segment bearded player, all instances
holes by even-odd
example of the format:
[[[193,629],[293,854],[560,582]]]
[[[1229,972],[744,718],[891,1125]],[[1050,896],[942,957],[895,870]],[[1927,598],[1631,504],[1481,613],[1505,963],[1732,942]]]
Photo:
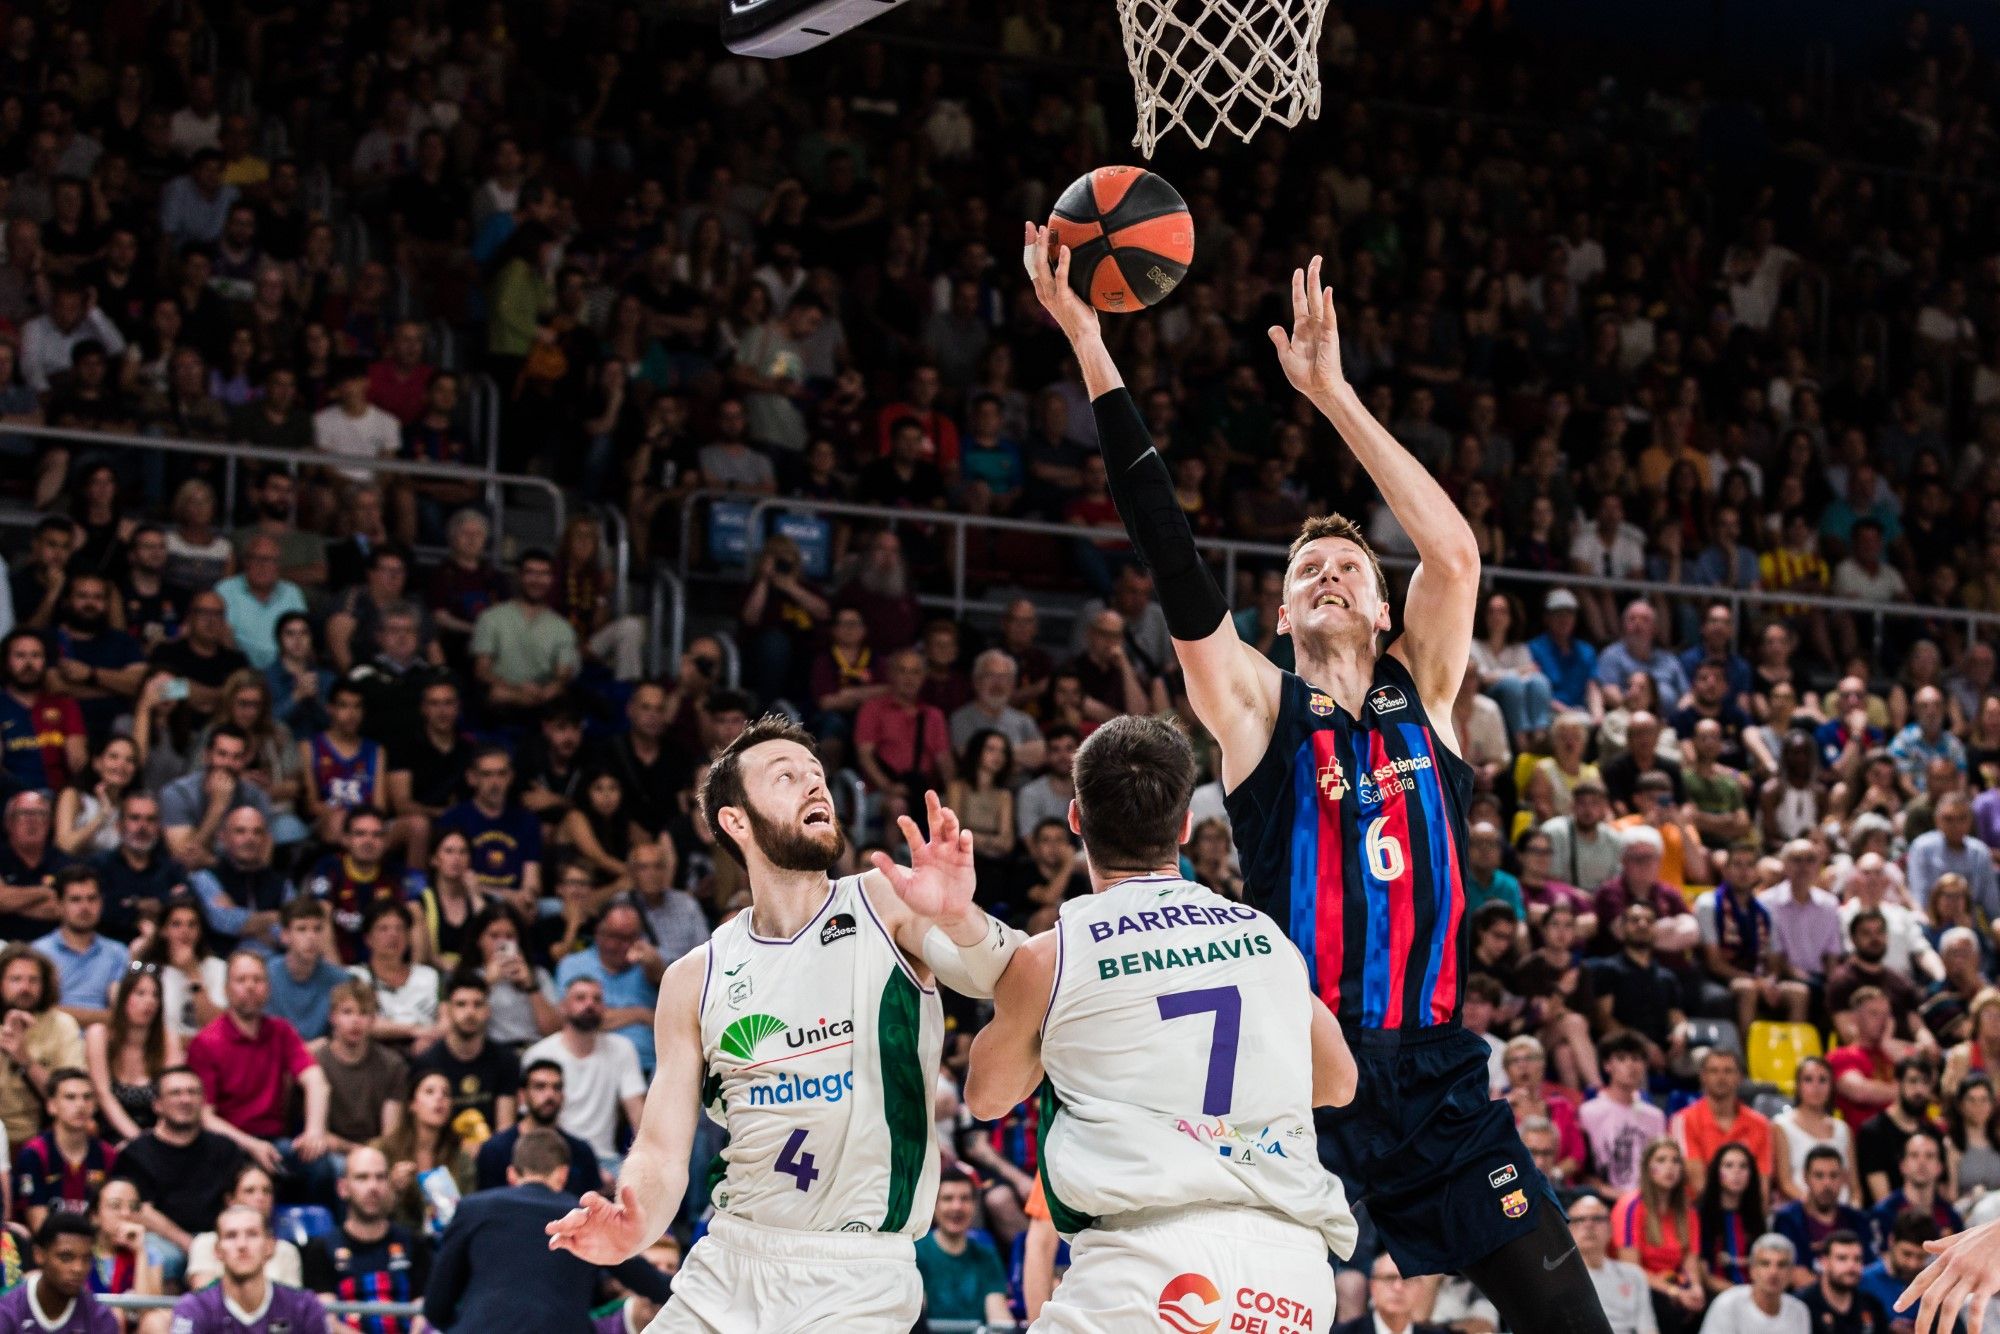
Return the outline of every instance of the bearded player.
[[[1226,803],[1249,894],[1282,925],[1304,955],[1313,987],[1339,1020],[1359,1070],[1356,1099],[1318,1114],[1321,1156],[1368,1211],[1403,1274],[1465,1273],[1493,1302],[1508,1327],[1540,1334],[1609,1334],[1608,1325],[1551,1189],[1516,1134],[1508,1105],[1487,1098],[1487,1046],[1458,1022],[1468,951],[1462,871],[1474,774],[1460,755],[1450,718],[1468,656],[1481,564],[1473,533],[1439,483],[1372,418],[1342,374],[1331,290],[1319,286],[1320,260],[1292,276],[1293,330],[1270,329],[1284,375],[1339,431],[1418,550],[1404,633],[1385,650],[1381,641],[1392,625],[1387,582],[1359,527],[1338,515],[1308,520],[1289,553],[1277,630],[1293,637],[1298,673],[1283,671],[1238,638],[1227,604],[1202,559],[1168,473],[1102,340],[1095,312],[1069,287],[1069,251],[1030,223],[1023,253],[1038,296],[1071,341],[1091,400],[1112,494],[1130,537],[1151,570],[1195,712],[1220,744]]]
[[[964,1101],[974,1117],[997,1120],[1040,1085],[1043,1101],[1038,1162],[1052,1221],[1071,1241],[1072,1264],[1032,1328],[1039,1334],[1155,1334],[1162,1329],[1326,1330],[1336,1303],[1326,1251],[1351,1256],[1357,1229],[1339,1183],[1314,1153],[1313,1106],[1346,1104],[1356,1071],[1333,1017],[1311,991],[1300,954],[1267,915],[1181,878],[1178,849],[1189,839],[1196,763],[1186,738],[1162,719],[1124,715],[1095,730],[1076,753],[1069,822],[1084,842],[1093,894],[1064,903],[1056,926],[1020,947],[996,990],[994,1017],[974,1039]]]
[[[987,998],[1022,936],[975,908],[972,835],[928,793],[930,839],[904,818],[913,866],[899,867],[878,853],[875,872],[829,880],[845,844],[811,736],[782,718],[768,717],[750,725],[714,762],[700,794],[702,810],[718,842],[747,869],[753,904],[665,971],[656,1016],[658,1067],[613,1200],[592,1193],[548,1229],[552,1245],[604,1266],[632,1257],[666,1231],[683,1196],[695,1119],[702,1107],[729,1131],[709,1227],[676,1276],[672,1298],[648,1328],[651,1334],[832,1331],[906,1334],[923,1303],[912,1240],[927,1231],[939,1180],[932,1103],[940,1062],[944,1020],[933,976],[965,994]]]

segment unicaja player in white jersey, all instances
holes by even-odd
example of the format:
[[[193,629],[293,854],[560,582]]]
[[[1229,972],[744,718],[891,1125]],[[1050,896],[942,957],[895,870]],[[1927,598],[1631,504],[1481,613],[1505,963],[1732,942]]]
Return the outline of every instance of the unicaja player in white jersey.
[[[591,1194],[549,1228],[551,1246],[607,1266],[635,1254],[665,1232],[684,1194],[692,1136],[702,1107],[729,1131],[708,1231],[690,1252],[649,1334],[798,1334],[805,1331],[905,1334],[919,1315],[923,1295],[912,1242],[928,1229],[939,1180],[932,1110],[944,1025],[934,979],[966,994],[988,998],[1022,936],[974,907],[973,838],[928,793],[929,839],[904,819],[913,865],[901,868],[878,854],[874,872],[829,880],[845,844],[811,736],[780,717],[753,722],[715,761],[700,795],[702,810],[720,845],[747,868],[753,904],[665,971],[656,1016],[658,1067],[613,1199]]]
[[[1040,1169],[1052,1220],[1072,1241],[1072,1264],[1032,1329],[1070,1334],[1193,1334],[1224,1329],[1317,1334],[1332,1322],[1336,1295],[1327,1252],[1351,1256],[1357,1231],[1340,1182],[1318,1159],[1312,1107],[1345,1105],[1353,1096],[1357,1068],[1330,1011],[1312,992],[1302,958],[1267,915],[1180,878],[1177,849],[1188,839],[1195,764],[1186,739],[1165,721],[1127,715],[1095,730],[1075,756],[1070,825],[1083,839],[1094,894],[1064,903],[1057,926],[1018,949],[997,988],[994,1017],[974,1041],[965,1100],[974,1117],[996,1120],[1039,1088],[1042,1105]]]

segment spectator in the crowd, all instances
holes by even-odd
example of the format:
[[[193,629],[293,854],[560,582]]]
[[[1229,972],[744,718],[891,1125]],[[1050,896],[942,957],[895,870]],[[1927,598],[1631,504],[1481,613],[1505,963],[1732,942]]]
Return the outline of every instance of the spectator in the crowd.
[[[74,699],[49,689],[49,653],[39,633],[19,626],[0,638],[0,666],[5,668],[5,689],[0,691],[0,766],[17,787],[51,795],[87,768],[88,748],[82,714]]]
[[[1728,987],[1734,1002],[1739,1032],[1747,1032],[1760,1013],[1781,1014],[1794,1021],[1804,1020],[1812,995],[1803,980],[1780,977],[1772,961],[1772,929],[1770,913],[1756,897],[1758,848],[1754,842],[1742,841],[1731,845],[1719,887],[1696,898],[1694,910],[1701,932],[1704,971],[1709,979]]]
[[[1875,1229],[1876,1249],[1886,1250],[1896,1220],[1905,1213],[1914,1211],[1933,1220],[1942,1235],[1952,1235],[1964,1229],[1964,1223],[1947,1193],[1945,1140],[1933,1129],[1928,1126],[1911,1131],[1904,1139],[1894,1189],[1877,1199],[1870,1212]]]
[[[1772,1218],[1772,1228],[1793,1242],[1798,1257],[1794,1272],[1794,1287],[1813,1282],[1813,1275],[1824,1273],[1829,1245],[1843,1231],[1857,1240],[1863,1263],[1872,1256],[1873,1226],[1865,1212],[1841,1200],[1849,1180],[1848,1169],[1837,1149],[1818,1144],[1808,1151],[1802,1176],[1803,1197],[1777,1208]]]
[[[1828,975],[1825,1003],[1837,1033],[1853,1023],[1848,1013],[1852,997],[1863,987],[1873,987],[1889,998],[1897,1037],[1913,1038],[1927,1045],[1932,1041],[1929,1031],[1917,1019],[1923,995],[1907,976],[1885,966],[1889,948],[1887,920],[1879,910],[1866,910],[1852,918],[1851,951]]]
[[[257,533],[246,539],[241,548],[242,571],[216,584],[215,592],[223,601],[231,641],[257,671],[267,670],[278,659],[277,624],[283,616],[308,610],[301,587],[280,575],[280,544],[272,535]]]
[[[1858,1204],[1863,1198],[1851,1125],[1836,1114],[1834,1070],[1824,1057],[1805,1057],[1798,1064],[1795,1075],[1795,1093],[1792,1105],[1773,1118],[1774,1158],[1777,1169],[1775,1194],[1794,1200],[1805,1199],[1811,1184],[1805,1179],[1809,1156],[1814,1149],[1825,1147],[1833,1151],[1842,1163],[1843,1187],[1840,1198],[1846,1203]]]
[[[516,597],[487,608],[477,619],[469,645],[475,676],[489,705],[499,711],[531,709],[554,701],[566,688],[581,664],[574,629],[550,605],[554,576],[553,560],[546,551],[530,550],[519,557]]]
[[[919,699],[924,677],[923,657],[915,650],[903,650],[890,659],[889,673],[890,693],[863,704],[857,717],[854,738],[857,764],[870,786],[882,798],[881,818],[885,829],[893,830],[898,816],[921,813],[926,789],[942,790],[956,772],[948,725],[943,711]]]
[[[1705,1165],[1704,1183],[1698,1195],[1696,1209],[1701,1248],[1701,1271],[1710,1297],[1750,1280],[1751,1261],[1750,1242],[1765,1232],[1767,1210],[1764,1190],[1768,1178],[1759,1172],[1750,1151],[1739,1143],[1724,1143]]]
[[[267,1170],[275,1170],[284,1155],[275,1141],[291,1138],[290,1106],[294,1089],[304,1092],[304,1128],[293,1141],[298,1160],[309,1163],[327,1150],[328,1083],[303,1042],[287,1022],[264,1013],[270,991],[265,961],[255,953],[240,951],[228,960],[227,1008],[189,1043],[188,1061],[210,1093],[204,1121],[208,1128],[226,1136]]]
[[[1623,1033],[1607,1037],[1598,1050],[1605,1081],[1599,1096],[1584,1103],[1578,1112],[1578,1125],[1589,1147],[1594,1179],[1615,1196],[1637,1188],[1642,1154],[1649,1144],[1665,1135],[1667,1124],[1665,1114],[1642,1096],[1648,1078],[1648,1054],[1644,1041],[1635,1034]]]
[[[1909,892],[1919,906],[1924,906],[1933,884],[1944,874],[1951,873],[1965,877],[1973,905],[1991,922],[2000,922],[2000,876],[1995,870],[1990,848],[1971,834],[1972,816],[1970,801],[1961,793],[1950,793],[1936,804],[1936,827],[1913,840],[1908,850],[1907,869]]]
[[[1935,1221],[1925,1213],[1910,1210],[1897,1218],[1891,1228],[1886,1244],[1878,1248],[1878,1258],[1862,1270],[1858,1295],[1872,1298],[1875,1307],[1890,1312],[1906,1288],[1931,1261],[1924,1244],[1940,1239],[1942,1235]]]
[[[972,675],[973,698],[949,716],[952,751],[961,753],[975,732],[991,730],[1001,733],[1012,747],[1018,773],[1039,773],[1046,759],[1046,740],[1034,720],[1011,703],[1019,683],[1018,667],[1003,650],[989,649],[974,660]]]
[[[331,913],[334,943],[340,963],[351,966],[362,961],[367,949],[365,935],[371,908],[379,903],[402,902],[405,896],[399,873],[384,859],[385,823],[378,812],[364,807],[349,814],[337,845],[307,874],[303,889],[326,903]]]
[[[1920,988],[1944,975],[1944,964],[1924,934],[1921,915],[1891,897],[1895,886],[1890,873],[1890,864],[1881,853],[1869,851],[1856,857],[1851,870],[1841,885],[1841,917],[1843,930],[1851,944],[1856,917],[1868,911],[1881,916],[1884,939],[1882,968]]]
[[[59,1007],[60,991],[53,963],[24,943],[14,942],[0,949],[0,1123],[9,1144],[23,1144],[39,1130],[51,1076],[58,1070],[81,1068],[85,1060],[82,1033],[75,1019]]]
[[[137,639],[120,628],[110,612],[115,589],[106,575],[93,571],[80,571],[67,578],[62,606],[53,623],[51,672],[54,685],[76,702],[89,738],[102,747],[119,715],[132,707],[145,673],[144,651]],[[81,778],[82,769],[71,772]]]
[[[1622,1261],[1639,1266],[1646,1274],[1655,1314],[1663,1331],[1692,1329],[1707,1300],[1702,1278],[1697,1217],[1687,1188],[1684,1155],[1672,1140],[1660,1140],[1649,1146],[1642,1159],[1639,1186],[1618,1201],[1611,1214],[1612,1243]]]
[[[1405,1278],[1391,1255],[1383,1250],[1371,1263],[1367,1293],[1369,1313],[1333,1327],[1333,1334],[1444,1334],[1444,1327],[1418,1320],[1415,1313],[1425,1294],[1420,1280]]]
[[[1863,1273],[1870,1256],[1860,1235],[1849,1228],[1830,1233],[1822,1243],[1816,1278],[1807,1286],[1801,1286],[1796,1294],[1805,1306],[1812,1329],[1844,1332],[1860,1329],[1891,1329],[1888,1312],[1873,1293],[1862,1288]]]
[[[129,958],[126,946],[97,932],[103,903],[96,871],[86,867],[69,865],[56,873],[54,884],[60,915],[58,929],[35,941],[35,948],[55,964],[62,1007],[81,1025],[87,1026],[106,1019],[111,991],[127,969]]]
[[[413,1073],[437,1072],[444,1075],[453,1094],[453,1123],[468,1127],[468,1138],[480,1138],[515,1125],[520,1077],[519,1066],[511,1052],[502,1050],[487,1037],[491,1016],[488,984],[475,972],[460,972],[446,980],[441,1038],[412,1059]]]
[[[1657,643],[1657,619],[1651,603],[1643,599],[1636,599],[1626,606],[1621,616],[1622,636],[1600,650],[1596,670],[1597,680],[1608,704],[1614,706],[1622,701],[1627,681],[1633,673],[1642,671],[1651,676],[1662,701],[1674,702],[1689,692],[1689,683],[1678,658]]]
[[[255,1162],[238,1162],[227,1184],[223,1199],[222,1213],[234,1208],[250,1209],[269,1220],[274,1216],[277,1195],[273,1175]],[[190,1290],[207,1287],[220,1277],[222,1269],[217,1252],[218,1237],[216,1230],[208,1229],[197,1234],[189,1247],[185,1283]],[[266,1278],[297,1287],[301,1279],[302,1258],[297,1246],[289,1240],[279,1239],[264,1267]]]
[[[1771,1232],[1757,1237],[1750,1247],[1750,1271],[1747,1284],[1726,1289],[1715,1298],[1701,1326],[1705,1334],[1757,1334],[1773,1328],[1799,1332],[1810,1328],[1807,1310],[1801,1301],[1789,1292],[1796,1257],[1794,1245],[1782,1235]]]
[[[976,1193],[972,1179],[954,1167],[940,1178],[931,1231],[916,1242],[916,1260],[923,1283],[926,1317],[942,1320],[964,1320],[998,1325],[1012,1323],[1006,1272],[990,1241],[969,1234],[976,1219]]]
[[[1816,886],[1821,864],[1818,846],[1809,840],[1797,839],[1785,844],[1782,853],[1785,882],[1761,893],[1758,901],[1771,916],[1772,952],[1783,964],[1786,977],[1822,987],[1829,969],[1844,955],[1838,901],[1831,893]]]
[[[364,734],[365,703],[362,689],[345,680],[334,683],[326,698],[327,729],[299,743],[298,767],[302,775],[303,809],[321,843],[337,840],[349,814],[362,808],[384,811],[387,797],[385,748]]]
[[[667,966],[708,939],[709,931],[706,916],[692,894],[673,885],[674,857],[671,842],[641,842],[634,845],[625,862],[631,886],[624,899],[638,913],[646,944]]]
[[[1648,902],[1634,902],[1615,918],[1613,933],[1622,948],[1610,958],[1594,962],[1591,971],[1599,1030],[1627,1029],[1645,1043],[1648,1062],[1656,1070],[1663,1069],[1669,1057],[1679,1055],[1685,1046],[1685,1016],[1681,1006],[1681,985],[1673,973],[1655,961],[1656,911]]]
[[[372,1031],[380,1012],[375,994],[366,983],[350,978],[335,988],[329,1003],[329,1032],[308,1046],[328,1086],[327,1131],[331,1154],[350,1154],[357,1147],[392,1132],[402,1119],[410,1072],[404,1057],[377,1040]]]
[[[547,1244],[546,1225],[574,1208],[578,1198],[562,1190],[568,1176],[570,1148],[561,1137],[541,1132],[522,1135],[514,1145],[508,1167],[508,1186],[464,1199],[440,1242],[424,1295],[424,1319],[436,1329],[485,1329],[516,1325],[537,1330],[585,1331],[601,1270]],[[628,1289],[658,1303],[666,1301],[669,1280],[640,1256],[612,1268],[608,1273]]]
[[[364,961],[350,966],[350,975],[368,991],[377,1005],[371,1026],[374,1037],[403,1053],[421,1052],[438,1038],[439,975],[432,966],[414,961],[412,939],[415,929],[411,904],[399,898],[376,898],[365,910],[362,933]]]
[[[106,1021],[92,1025],[85,1033],[86,1062],[105,1131],[119,1144],[127,1144],[155,1124],[159,1077],[165,1069],[181,1064],[184,1051],[179,1036],[166,1024],[161,983],[157,971],[144,965],[127,969],[112,991]]]
[[[334,991],[349,979],[347,972],[327,957],[331,946],[331,913],[325,901],[309,896],[301,896],[288,901],[280,912],[282,952],[272,959],[268,972],[270,996],[266,1012],[289,1023],[308,1044],[323,1037],[329,1032],[331,999]]]
[[[207,926],[222,942],[243,941],[261,948],[272,943],[279,921],[279,913],[294,891],[290,881],[273,864],[274,852],[266,819],[255,807],[242,806],[230,811],[221,823],[220,857],[188,876],[188,890],[200,901]]]
[[[479,1147],[475,1164],[478,1190],[491,1190],[505,1185],[514,1145],[522,1135],[539,1131],[557,1135],[565,1141],[571,1152],[567,1175],[561,1189],[573,1195],[602,1189],[602,1177],[595,1152],[588,1144],[560,1127],[566,1098],[562,1065],[550,1059],[530,1060],[520,1074],[520,1118],[514,1126],[497,1131]]]
[[[50,1331],[54,1334],[117,1334],[121,1327],[117,1313],[99,1305],[90,1284],[95,1256],[96,1227],[83,1213],[51,1212],[40,1224],[33,1241],[35,1267],[25,1279],[0,1298],[0,1328],[15,1331]]]
[[[226,815],[246,806],[255,809],[267,825],[273,811],[264,790],[242,777],[251,754],[247,735],[232,723],[220,723],[210,731],[203,753],[203,765],[160,790],[161,817],[170,853],[183,868],[200,869],[214,865]]]
[[[96,1134],[97,1100],[90,1076],[81,1068],[65,1068],[52,1072],[46,1084],[49,1127],[18,1145],[14,1153],[14,1206],[17,1216],[31,1231],[39,1228],[50,1211],[86,1214],[91,1206],[90,1190],[107,1177],[118,1151]]]
[[[93,859],[105,907],[100,929],[112,938],[129,943],[138,932],[141,913],[149,908],[156,915],[162,903],[187,889],[185,871],[169,854],[163,841],[160,800],[150,793],[133,790],[121,797],[115,816],[117,847]]]
[[[1571,885],[1592,889],[1618,875],[1623,862],[1624,837],[1609,824],[1609,797],[1602,783],[1593,778],[1578,783],[1570,794],[1574,803],[1569,813],[1553,816],[1541,826],[1551,841],[1550,873]],[[1599,930],[1609,924],[1599,918]],[[1563,729],[1559,720],[1557,733]]]
[[[1855,1135],[1857,1160],[1867,1199],[1871,1207],[1901,1188],[1904,1151],[1911,1135],[1936,1132],[1929,1109],[1936,1092],[1935,1070],[1928,1056],[1912,1054],[1899,1057],[1894,1064],[1894,1098],[1861,1124]],[[1835,1070],[1844,1072],[1845,1062],[1836,1061]]]
[[[1643,904],[1652,910],[1652,947],[1676,957],[1700,943],[1699,926],[1683,894],[1661,878],[1663,840],[1658,829],[1646,823],[1623,828],[1619,872],[1597,888],[1592,904],[1602,931],[1619,920],[1628,905]]]
[[[562,991],[562,1028],[531,1046],[522,1055],[524,1070],[538,1060],[554,1061],[562,1070],[564,1091],[560,1128],[584,1140],[607,1172],[614,1172],[619,1156],[615,1147],[620,1113],[630,1125],[637,1127],[646,1087],[636,1050],[629,1040],[617,1034],[602,1032],[606,1010],[603,986],[594,976],[574,976]]]
[[[222,1271],[218,1282],[182,1298],[173,1309],[174,1328],[187,1334],[232,1334],[243,1327],[231,1310],[263,1313],[262,1319],[273,1328],[279,1321],[296,1330],[317,1330],[328,1320],[322,1304],[314,1294],[268,1279],[266,1269],[278,1246],[269,1217],[255,1208],[232,1204],[215,1219],[216,1255]]]
[[[435,1193],[423,1185],[424,1175],[439,1170],[450,1176],[460,1197],[473,1193],[475,1177],[473,1157],[454,1121],[452,1091],[447,1076],[435,1069],[411,1075],[403,1112],[396,1125],[372,1142],[389,1159],[390,1183],[395,1195],[393,1217],[410,1228],[437,1231],[446,1216]]]
[[[1613,1334],[1658,1334],[1647,1277],[1638,1267],[1613,1257],[1610,1253],[1610,1209],[1603,1199],[1594,1193],[1584,1193],[1571,1202],[1567,1210],[1571,1234],[1592,1281]]]
[[[472,797],[446,810],[437,824],[438,832],[457,831],[467,836],[472,856],[471,874],[482,890],[512,902],[521,913],[534,913],[542,887],[542,834],[540,820],[513,796],[514,768],[509,750],[495,746],[474,750],[464,777]]]
[[[341,1302],[374,1301],[407,1302],[420,1299],[427,1284],[432,1257],[428,1239],[391,1219],[390,1165],[380,1150],[364,1145],[349,1150],[337,1191],[345,1206],[334,1234],[309,1240],[301,1255],[301,1287]],[[362,1334],[390,1334],[392,1317],[360,1317]]]
[[[156,1125],[121,1148],[114,1170],[115,1175],[134,1184],[143,1200],[139,1216],[148,1231],[147,1250],[169,1281],[181,1278],[195,1234],[210,1229],[233,1183],[244,1153],[231,1139],[205,1128],[206,1108],[202,1078],[190,1067],[178,1066],[162,1070],[156,1081]]]
[[[1740,1101],[1739,1094],[1743,1078],[1742,1059],[1732,1050],[1717,1047],[1703,1055],[1700,1066],[1701,1096],[1673,1115],[1669,1130],[1687,1158],[1690,1191],[1700,1195],[1705,1185],[1706,1166],[1725,1144],[1740,1144],[1750,1151],[1761,1182],[1775,1179],[1774,1147],[1769,1119]]]

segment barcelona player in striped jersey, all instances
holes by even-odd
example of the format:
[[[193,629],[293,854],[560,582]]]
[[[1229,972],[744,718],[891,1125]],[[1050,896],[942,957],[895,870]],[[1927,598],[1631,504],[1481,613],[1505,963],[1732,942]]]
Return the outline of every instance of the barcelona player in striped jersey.
[[[1320,259],[1292,275],[1293,328],[1269,331],[1285,376],[1338,430],[1418,549],[1403,634],[1384,646],[1392,622],[1387,581],[1359,526],[1337,515],[1308,520],[1289,552],[1277,630],[1292,637],[1298,671],[1284,672],[1238,637],[1224,597],[1201,559],[1169,475],[1102,339],[1096,314],[1068,285],[1069,251],[1030,223],[1023,254],[1038,296],[1070,340],[1092,403],[1112,496],[1131,538],[1153,575],[1194,711],[1220,744],[1226,801],[1250,899],[1281,923],[1304,956],[1312,984],[1340,1022],[1359,1069],[1358,1093],[1348,1106],[1318,1112],[1321,1156],[1368,1211],[1404,1275],[1463,1272],[1491,1299],[1509,1328],[1544,1334],[1610,1334],[1608,1325],[1554,1195],[1516,1134],[1507,1104],[1488,1100],[1487,1045],[1459,1023],[1468,948],[1463,868],[1473,773],[1458,752],[1451,707],[1467,668],[1481,566],[1474,535],[1443,488],[1369,413],[1342,374],[1332,292],[1320,285]]]

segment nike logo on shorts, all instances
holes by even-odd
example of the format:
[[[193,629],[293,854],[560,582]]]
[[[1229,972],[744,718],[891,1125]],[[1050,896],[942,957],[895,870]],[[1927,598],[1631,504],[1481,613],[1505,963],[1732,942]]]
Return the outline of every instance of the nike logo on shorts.
[[[1561,1255],[1553,1259],[1544,1259],[1543,1267],[1546,1272],[1552,1272],[1559,1268],[1566,1260],[1577,1253],[1577,1249],[1574,1245]]]

